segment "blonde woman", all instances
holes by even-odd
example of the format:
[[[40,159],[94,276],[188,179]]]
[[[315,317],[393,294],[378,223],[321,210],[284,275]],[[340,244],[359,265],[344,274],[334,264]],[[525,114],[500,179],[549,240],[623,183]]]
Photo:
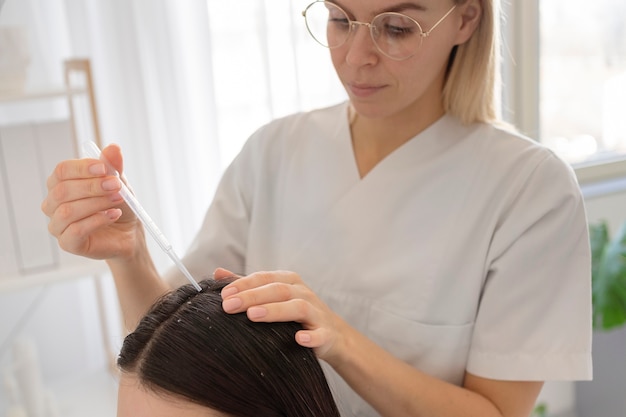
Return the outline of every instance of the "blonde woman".
[[[344,0],[312,3],[303,13],[307,30],[330,54],[338,76],[348,93],[349,102],[272,121],[255,132],[225,173],[203,225],[184,261],[195,276],[201,276],[219,266],[214,277],[242,275],[222,291],[224,311],[246,314],[254,322],[300,321],[304,328],[295,335],[297,343],[313,349],[326,366],[328,378],[343,416],[499,417],[528,417],[545,380],[583,380],[591,378],[590,254],[583,201],[572,170],[549,150],[505,127],[499,117],[499,2],[495,0]],[[43,211],[51,218],[50,229],[66,251],[107,260],[115,278],[127,322],[131,328],[148,305],[172,284],[185,282],[174,272],[163,281],[154,269],[140,224],[118,197],[119,186],[97,160],[64,161],[51,176]],[[119,148],[112,145],[104,151],[121,170],[122,160]]]

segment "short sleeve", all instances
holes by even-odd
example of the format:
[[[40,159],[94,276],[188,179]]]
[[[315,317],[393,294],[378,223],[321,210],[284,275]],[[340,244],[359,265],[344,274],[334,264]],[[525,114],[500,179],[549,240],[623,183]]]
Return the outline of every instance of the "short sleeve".
[[[477,314],[471,349],[469,353],[467,371],[486,378],[510,380],[589,380],[592,375],[591,352],[591,260],[586,216],[582,196],[571,168],[549,152],[531,173],[502,217],[494,234],[489,253],[488,271]]]
[[[244,270],[247,236],[250,219],[252,186],[251,182],[255,177],[248,172],[254,169],[251,162],[253,158],[252,141],[248,140],[241,151],[225,171],[219,183],[214,198],[196,235],[182,261],[194,277],[206,278],[211,276],[216,267],[222,267],[241,274]],[[178,286],[187,283],[178,269],[172,267],[165,275],[165,280],[172,285]]]

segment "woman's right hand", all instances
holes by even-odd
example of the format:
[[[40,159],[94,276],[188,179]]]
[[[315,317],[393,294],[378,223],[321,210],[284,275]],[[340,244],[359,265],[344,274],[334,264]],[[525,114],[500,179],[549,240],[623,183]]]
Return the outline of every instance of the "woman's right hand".
[[[143,230],[138,219],[125,203],[119,193],[121,186],[120,179],[108,171],[104,163],[95,159],[74,159],[60,162],[47,180],[48,193],[41,206],[42,210],[50,219],[48,227],[51,234],[56,237],[62,249],[74,254],[96,259],[120,259],[133,257],[138,245],[143,244]],[[106,158],[119,173],[123,173],[123,161],[120,148],[116,145],[110,145],[102,150]]]

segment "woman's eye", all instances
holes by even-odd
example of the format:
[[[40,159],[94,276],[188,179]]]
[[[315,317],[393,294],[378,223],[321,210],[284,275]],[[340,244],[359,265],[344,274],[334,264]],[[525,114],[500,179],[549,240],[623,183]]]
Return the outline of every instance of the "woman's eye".
[[[346,29],[350,26],[349,21],[347,18],[330,18],[329,21],[329,25],[333,24],[332,25],[338,28],[342,28]]]
[[[412,27],[405,27],[390,25],[385,25],[385,29],[384,32],[390,37],[404,37],[412,35],[414,32],[414,28]]]

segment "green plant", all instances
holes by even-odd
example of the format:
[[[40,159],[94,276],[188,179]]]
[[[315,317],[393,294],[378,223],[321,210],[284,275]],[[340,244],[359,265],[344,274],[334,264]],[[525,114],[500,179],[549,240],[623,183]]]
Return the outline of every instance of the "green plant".
[[[593,323],[594,329],[607,330],[622,326],[626,323],[626,223],[623,224],[614,238],[610,238],[606,221],[601,221],[589,226],[592,257],[592,286],[593,308]]]
[[[535,407],[530,417],[546,417],[548,416],[547,409],[547,405],[544,403],[540,403],[535,406]]]

